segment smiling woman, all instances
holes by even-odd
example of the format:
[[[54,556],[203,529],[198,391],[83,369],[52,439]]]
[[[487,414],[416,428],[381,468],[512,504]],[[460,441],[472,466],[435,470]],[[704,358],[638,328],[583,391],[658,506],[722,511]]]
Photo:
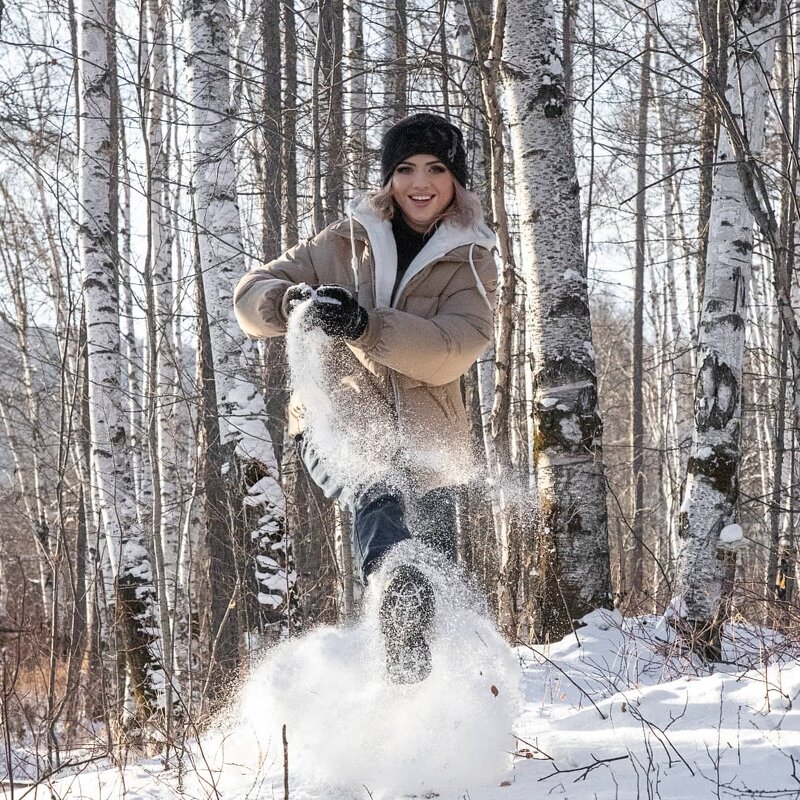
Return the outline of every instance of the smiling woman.
[[[451,560],[457,555],[454,486],[469,480],[473,472],[468,421],[459,381],[492,340],[496,268],[491,251],[495,238],[483,221],[477,197],[467,190],[466,152],[461,130],[440,116],[424,113],[405,118],[386,132],[381,156],[382,188],[351,207],[348,218],[337,222],[274,261],[245,275],[237,287],[234,304],[241,327],[256,338],[285,334],[291,313],[329,337],[337,374],[325,377],[338,432],[336,437],[321,435],[314,402],[296,393],[290,406],[290,433],[295,435],[299,453],[313,481],[352,512],[354,545],[363,579],[369,579],[397,543],[416,537]],[[418,565],[408,563],[391,570],[382,596],[381,625],[386,641],[387,670],[392,681],[405,683],[423,680],[431,670],[429,640],[436,608],[432,585]]]

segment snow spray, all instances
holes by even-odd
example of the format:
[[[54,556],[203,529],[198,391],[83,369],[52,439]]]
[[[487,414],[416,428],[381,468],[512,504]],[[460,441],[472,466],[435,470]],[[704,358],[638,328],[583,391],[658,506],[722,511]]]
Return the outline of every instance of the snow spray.
[[[377,481],[391,469],[392,458],[399,448],[399,439],[389,406],[354,355],[343,342],[332,339],[318,328],[308,324],[307,312],[313,300],[313,296],[293,310],[289,318],[286,340],[291,386],[295,402],[302,405],[305,426],[304,435],[309,438],[330,472],[336,475],[344,486],[354,488],[360,485]]]
[[[367,789],[374,799],[409,793],[447,792],[494,783],[510,766],[514,741],[512,729],[521,701],[519,663],[490,620],[484,603],[457,568],[418,542],[404,542],[393,549],[383,567],[370,578],[360,619],[350,626],[322,626],[299,638],[289,640],[270,651],[248,681],[226,732],[217,736],[225,755],[217,758],[215,784],[224,797],[241,797],[242,787],[259,785],[265,797],[282,791],[283,771],[282,731],[285,726],[292,785],[305,797],[339,797],[334,789]],[[436,596],[436,612],[431,645],[433,671],[427,679],[414,685],[394,685],[387,680],[382,639],[378,627],[378,606],[387,575],[397,563],[415,563],[430,579]]]
[[[417,441],[407,443],[392,404],[385,395],[393,391],[391,380],[385,385],[363,365],[345,342],[329,337],[308,321],[307,313],[313,301],[313,297],[298,305],[289,317],[286,339],[291,388],[294,400],[304,408],[305,436],[310,439],[316,452],[325,463],[329,472],[338,476],[345,487],[356,489],[385,479],[402,489],[405,481],[413,490],[415,476],[434,473],[446,483],[460,484],[476,478],[475,465],[467,452],[455,458],[448,447],[443,447],[433,430],[428,443]]]

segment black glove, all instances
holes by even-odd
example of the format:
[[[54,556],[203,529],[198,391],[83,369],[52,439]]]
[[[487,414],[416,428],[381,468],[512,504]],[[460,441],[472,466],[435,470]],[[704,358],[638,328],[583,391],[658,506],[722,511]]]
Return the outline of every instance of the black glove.
[[[345,288],[335,285],[319,286],[315,293],[311,311],[313,322],[329,336],[338,338],[357,339],[364,333],[368,322],[368,315],[366,310],[360,306],[351,293]]]
[[[287,319],[296,306],[312,297],[314,293],[314,288],[304,283],[300,283],[290,286],[284,293],[281,303],[281,310],[285,319]]]

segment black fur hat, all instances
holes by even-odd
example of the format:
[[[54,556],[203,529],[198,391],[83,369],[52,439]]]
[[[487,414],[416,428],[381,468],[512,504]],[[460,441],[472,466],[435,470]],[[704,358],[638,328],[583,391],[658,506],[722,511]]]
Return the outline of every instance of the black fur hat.
[[[398,165],[409,157],[420,154],[429,154],[435,156],[445,164],[462,185],[466,186],[468,178],[467,162],[463,136],[460,130],[442,117],[431,113],[419,113],[407,117],[393,125],[383,136],[381,160],[382,170],[382,185],[386,185]]]

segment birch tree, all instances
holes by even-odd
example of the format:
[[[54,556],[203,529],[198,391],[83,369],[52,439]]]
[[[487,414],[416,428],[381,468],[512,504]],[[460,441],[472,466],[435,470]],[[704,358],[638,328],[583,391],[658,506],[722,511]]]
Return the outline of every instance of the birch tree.
[[[347,81],[349,88],[345,113],[345,123],[351,196],[366,189],[369,175],[370,158],[367,139],[367,114],[368,110],[367,77],[364,36],[364,19],[361,0],[348,0],[345,4],[344,51],[347,70]]]
[[[571,628],[573,620],[597,606],[609,606],[610,578],[604,479],[602,473],[601,424],[597,408],[596,376],[589,314],[586,265],[582,248],[582,229],[569,117],[565,109],[560,57],[556,42],[552,1],[508,0],[503,51],[503,77],[521,222],[520,227],[521,251],[531,299],[534,378],[535,459],[541,520],[537,558],[541,589],[537,624],[541,637],[559,637]]]
[[[145,81],[147,109],[145,129],[145,155],[147,168],[148,248],[144,273],[148,311],[146,316],[148,379],[147,437],[153,490],[152,507],[153,553],[158,575],[161,622],[164,639],[164,665],[170,673],[176,666],[174,652],[176,637],[184,637],[187,631],[186,612],[182,601],[184,594],[178,575],[183,485],[185,476],[180,467],[182,454],[179,439],[180,404],[178,400],[175,344],[174,285],[172,273],[173,236],[169,174],[170,138],[166,118],[164,99],[167,95],[166,20],[162,0],[148,0],[146,8],[147,39],[149,45],[148,74]],[[167,715],[171,722],[173,701],[173,682],[171,678],[166,698]]]
[[[146,547],[143,528],[137,517],[126,426],[126,405],[122,389],[123,364],[121,356],[118,284],[119,278],[116,249],[115,150],[116,145],[112,115],[109,51],[114,47],[114,11],[106,0],[80,0],[78,7],[79,31],[78,78],[81,90],[81,118],[79,152],[79,181],[78,238],[86,316],[93,491],[101,517],[114,580],[116,616],[121,628],[130,683],[139,717],[146,720],[157,710],[164,684],[158,610],[151,558]]]
[[[383,43],[383,58],[385,62],[384,83],[384,94],[385,124],[386,128],[407,115],[407,7],[407,0],[391,0],[384,8],[385,20],[385,33]]]
[[[289,600],[294,579],[291,551],[285,532],[285,503],[278,481],[278,469],[267,427],[264,399],[258,385],[255,347],[242,333],[233,314],[232,288],[244,270],[234,156],[235,127],[230,111],[231,95],[229,82],[230,20],[227,0],[215,0],[209,3],[187,2],[185,16],[188,29],[192,148],[192,181],[197,230],[197,264],[207,311],[220,429],[219,436],[231,518],[242,530],[231,530],[231,536],[240,540],[246,552],[255,547],[246,581],[255,581],[260,613],[255,625],[274,634],[287,624]],[[227,603],[235,603],[236,597],[227,597]]]
[[[764,143],[766,107],[776,38],[777,0],[746,0],[740,4],[734,18],[735,28],[725,98],[728,112],[721,128],[713,178],[703,302],[698,336],[699,357],[696,377],[694,427],[678,533],[682,541],[677,577],[678,596],[673,600],[672,610],[698,639],[701,651],[711,658],[719,657],[720,601],[727,539],[737,539],[738,530],[733,527],[738,490],[742,409],[742,364],[753,245],[753,215],[747,203],[742,177],[747,175],[731,140],[746,141],[749,156],[758,158]]]

